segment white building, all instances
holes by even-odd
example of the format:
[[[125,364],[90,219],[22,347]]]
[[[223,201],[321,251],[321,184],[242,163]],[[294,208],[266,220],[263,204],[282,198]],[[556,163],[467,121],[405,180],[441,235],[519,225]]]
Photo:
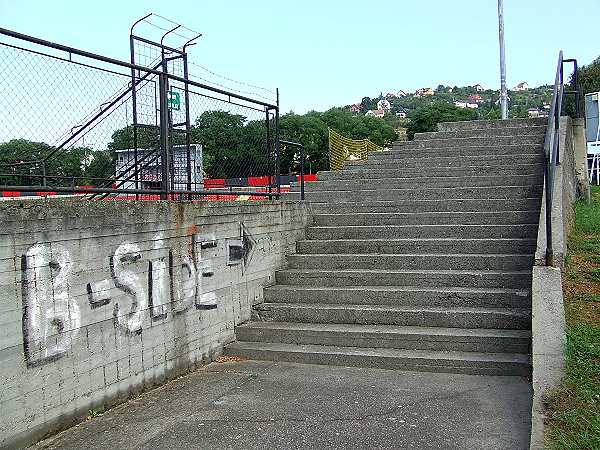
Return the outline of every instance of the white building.
[[[432,88],[428,87],[424,88],[417,89],[416,93],[415,91],[415,96],[432,96],[434,95],[434,91]]]
[[[460,108],[466,109],[464,108],[473,109],[478,109],[479,105],[476,103],[475,103],[468,101],[459,100],[454,102],[454,105]]]
[[[383,109],[378,109],[374,110],[370,110],[365,113],[365,116],[371,116],[375,117],[382,118],[385,116],[385,110]]]
[[[520,82],[515,86],[513,90],[516,91],[524,91],[528,90],[528,83],[526,82]]]
[[[137,149],[138,166],[143,167],[138,175],[139,189],[161,189],[162,165],[159,151],[147,149]],[[135,189],[135,178],[134,149],[124,149],[116,151],[117,155],[116,170],[115,176],[117,181],[125,181],[119,188],[126,189]],[[173,190],[187,190],[187,150],[185,145],[175,145],[172,152],[173,182]],[[192,190],[203,190],[202,145],[193,144],[190,146],[191,176]]]
[[[382,98],[378,101],[377,105],[377,109],[380,110],[389,110],[391,109],[391,105],[389,101],[387,99],[383,98]]]

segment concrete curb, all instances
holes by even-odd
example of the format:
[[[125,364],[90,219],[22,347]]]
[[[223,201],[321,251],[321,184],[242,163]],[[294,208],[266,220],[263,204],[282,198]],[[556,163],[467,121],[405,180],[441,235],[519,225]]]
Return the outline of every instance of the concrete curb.
[[[561,272],[560,268],[536,266],[533,271],[532,284],[532,348],[533,382],[532,423],[530,449],[544,449],[544,398],[547,393],[558,386],[564,377],[565,369],[565,321],[562,286]]]

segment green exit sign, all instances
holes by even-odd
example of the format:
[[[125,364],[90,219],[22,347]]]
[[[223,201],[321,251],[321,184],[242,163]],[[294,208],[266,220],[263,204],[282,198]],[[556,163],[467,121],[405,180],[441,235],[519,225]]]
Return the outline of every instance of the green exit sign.
[[[180,93],[172,91],[168,91],[168,101],[169,109],[179,111],[181,106]]]

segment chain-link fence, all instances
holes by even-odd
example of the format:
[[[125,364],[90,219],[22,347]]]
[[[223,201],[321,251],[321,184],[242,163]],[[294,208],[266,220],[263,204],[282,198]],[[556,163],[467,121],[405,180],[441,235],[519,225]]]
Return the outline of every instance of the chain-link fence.
[[[140,43],[148,48],[142,65],[127,63],[0,29],[0,93],[3,104],[0,110],[0,191],[6,196],[41,193],[75,195],[85,198],[190,199],[223,199],[241,195],[257,198],[271,197],[281,192],[278,173],[278,105],[212,87],[190,79],[187,72],[185,48],[157,52],[152,43]]]

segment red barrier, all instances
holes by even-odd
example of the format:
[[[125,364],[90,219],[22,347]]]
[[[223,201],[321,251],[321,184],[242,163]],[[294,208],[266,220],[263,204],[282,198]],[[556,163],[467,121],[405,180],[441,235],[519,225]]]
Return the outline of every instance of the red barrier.
[[[4,191],[2,193],[2,197],[20,197],[21,195],[21,193],[20,192]]]
[[[305,182],[316,182],[317,180],[317,175],[315,174],[305,174],[304,177]],[[297,182],[300,182],[301,180],[301,176],[299,175],[296,176]]]
[[[221,188],[225,187],[225,179],[204,179],[204,188],[207,189]]]
[[[251,186],[268,186],[270,183],[270,177],[268,176],[261,176],[257,177],[248,177],[248,185]]]

